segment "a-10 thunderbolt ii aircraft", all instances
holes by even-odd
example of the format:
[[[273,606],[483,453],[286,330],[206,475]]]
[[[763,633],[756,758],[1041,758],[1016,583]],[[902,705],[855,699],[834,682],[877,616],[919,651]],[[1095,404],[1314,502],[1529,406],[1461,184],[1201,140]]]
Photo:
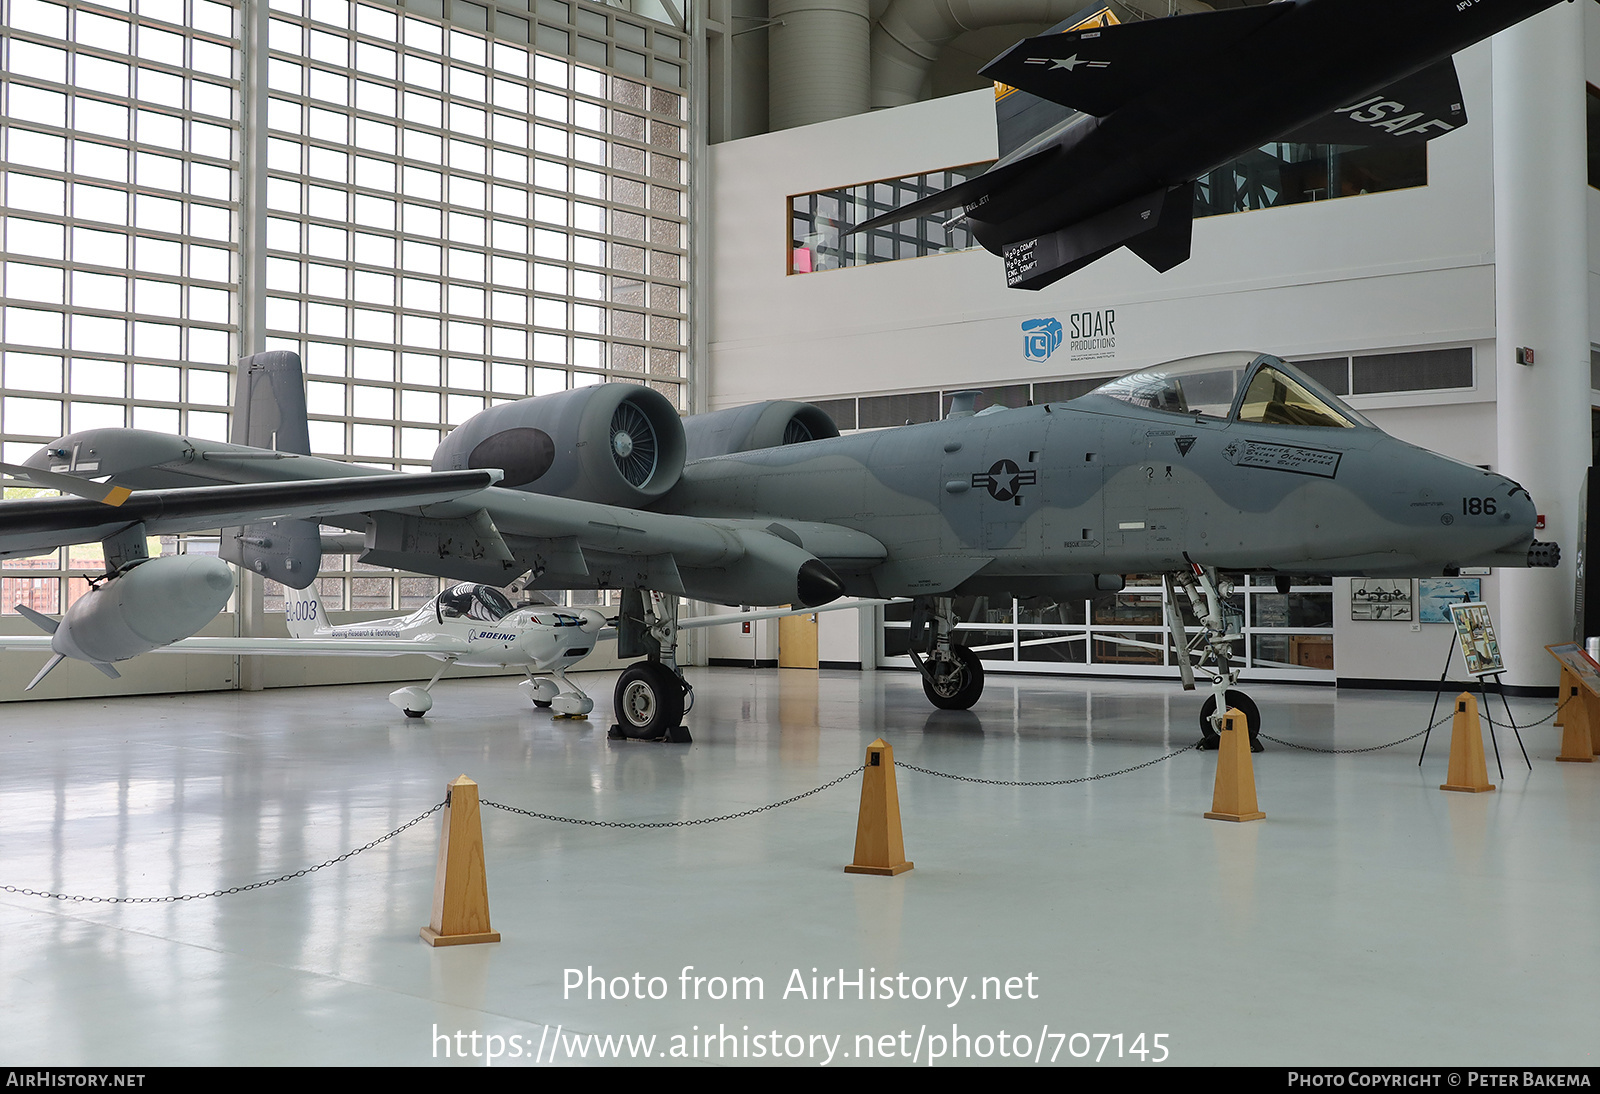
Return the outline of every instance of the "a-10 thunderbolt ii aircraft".
[[[1196,178],[1274,141],[1384,147],[1427,142],[1467,123],[1451,55],[1555,4],[1559,0],[1280,0],[1120,25],[1108,11],[1092,5],[1040,36],[1022,40],[980,71],[996,81],[996,120],[1000,158],[985,174],[854,226],[856,232],[949,211],[968,222],[979,244],[1003,259],[1008,287],[1037,290],[1125,246],[1161,273],[1189,258]]]
[[[1535,507],[1525,490],[1510,479],[1393,439],[1292,365],[1269,355],[1232,352],[1147,368],[1073,400],[843,436],[817,407],[791,402],[764,403],[681,419],[664,397],[644,386],[609,383],[498,405],[456,427],[434,453],[434,472],[494,468],[502,483],[440,504],[359,507],[322,521],[364,533],[363,561],[485,584],[623,590],[617,637],[622,658],[644,657],[617,681],[618,724],[628,736],[659,737],[680,723],[685,687],[676,664],[678,596],[718,603],[822,605],[845,595],[913,598],[912,656],[931,702],[969,708],[983,692],[978,656],[955,642],[955,596],[1084,596],[1121,587],[1125,573],[1163,574],[1192,601],[1205,632],[1191,642],[1177,620],[1170,620],[1179,651],[1194,646],[1214,692],[1202,725],[1213,730],[1224,706],[1241,706],[1232,652],[1240,621],[1230,617],[1224,573],[1399,576],[1450,575],[1465,566],[1552,566],[1558,549],[1534,540]],[[137,490],[218,483],[406,477],[307,455],[300,369],[293,353],[267,353],[242,362],[235,435],[250,444],[221,444],[134,430],[94,429],[54,441],[26,462],[29,467]],[[224,554],[292,588],[311,585],[321,549],[316,520],[252,521],[224,533]]]

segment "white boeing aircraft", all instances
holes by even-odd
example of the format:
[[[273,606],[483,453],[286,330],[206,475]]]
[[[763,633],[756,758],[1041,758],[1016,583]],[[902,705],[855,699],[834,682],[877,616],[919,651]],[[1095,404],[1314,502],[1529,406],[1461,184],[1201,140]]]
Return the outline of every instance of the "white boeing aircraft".
[[[389,701],[411,718],[420,718],[433,707],[431,689],[451,666],[522,668],[528,678],[518,685],[536,707],[549,709],[558,716],[583,717],[593,709],[593,699],[572,683],[565,673],[591,652],[598,641],[616,636],[606,616],[598,609],[549,606],[516,607],[498,587],[467,582],[453,585],[407,616],[330,626],[313,589],[285,589],[285,616],[291,638],[190,637],[155,647],[151,652],[234,655],[286,655],[391,656],[421,654],[444,662],[427,684],[402,687],[389,694]],[[29,690],[63,657],[97,661],[63,645],[59,622],[20,605],[17,610],[49,634],[33,636],[0,636],[0,649],[51,650],[55,656],[28,686]],[[679,627],[691,629],[883,603],[879,601],[848,601],[818,609],[778,609],[681,620]],[[227,565],[205,556],[181,556],[225,569]]]

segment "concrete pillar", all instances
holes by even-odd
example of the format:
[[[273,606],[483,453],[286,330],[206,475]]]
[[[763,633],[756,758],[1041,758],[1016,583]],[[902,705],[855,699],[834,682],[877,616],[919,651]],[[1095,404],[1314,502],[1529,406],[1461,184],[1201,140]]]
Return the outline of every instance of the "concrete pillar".
[[[1497,427],[1498,471],[1523,484],[1548,522],[1538,539],[1560,543],[1563,561],[1557,570],[1500,569],[1498,624],[1509,686],[1556,685],[1558,667],[1541,647],[1570,639],[1573,622],[1578,496],[1590,452],[1586,143],[1583,5],[1564,2],[1492,39],[1493,145],[1494,149]],[[1531,347],[1536,360],[1532,367],[1516,363],[1516,347]]]
[[[240,359],[265,351],[267,173],[268,35],[269,0],[246,0],[243,10],[243,59],[241,142],[242,214],[239,235],[239,273],[240,331],[238,353]],[[240,637],[263,637],[266,633],[263,577],[240,566],[235,622]],[[239,658],[239,690],[263,691],[265,678],[265,657],[245,654]],[[242,389],[244,376],[235,374],[235,393]]]
[[[864,113],[869,109],[869,0],[769,0],[769,16],[774,22],[769,31],[769,120],[773,131]]]

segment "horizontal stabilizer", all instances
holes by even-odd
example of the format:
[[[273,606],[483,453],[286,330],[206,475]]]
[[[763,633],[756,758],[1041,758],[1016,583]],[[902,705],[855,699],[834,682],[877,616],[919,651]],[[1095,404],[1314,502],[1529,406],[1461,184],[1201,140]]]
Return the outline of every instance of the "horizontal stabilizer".
[[[1008,245],[1003,253],[1008,287],[1035,290],[1045,287],[1125,245],[1161,273],[1189,257],[1193,206],[1193,184],[1160,190],[1060,230]]]
[[[62,493],[87,498],[113,507],[122,505],[132,493],[127,488],[115,486],[74,475],[56,473],[23,465],[0,463],[0,470],[41,488],[58,490]]]
[[[1216,62],[1216,56],[1283,13],[1283,5],[1242,7],[1023,39],[981,70],[981,75],[1058,104],[1102,118],[1156,85],[1182,72]]]
[[[1458,128],[1468,122],[1453,60],[1449,57],[1335,110],[1285,135],[1282,140],[1299,143],[1347,145],[1382,145],[1423,142]]]
[[[844,236],[956,209],[967,209],[982,203],[1000,186],[1022,171],[1034,166],[1037,159],[1054,151],[1054,147],[1044,147],[1035,154],[992,169],[984,174],[917,201],[874,217],[845,231]]]
[[[24,689],[26,691],[31,690],[38,684],[64,659],[65,655],[61,654],[53,654],[52,656]]]
[[[25,605],[17,604],[15,608],[16,612],[49,634],[54,635],[60,625],[58,621],[37,611]]]

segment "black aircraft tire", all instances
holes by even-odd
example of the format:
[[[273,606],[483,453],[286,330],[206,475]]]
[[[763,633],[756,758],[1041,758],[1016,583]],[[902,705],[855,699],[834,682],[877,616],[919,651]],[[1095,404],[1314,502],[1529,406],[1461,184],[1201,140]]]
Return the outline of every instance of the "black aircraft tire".
[[[1250,697],[1241,691],[1229,690],[1226,694],[1226,701],[1231,709],[1237,709],[1245,716],[1249,732],[1251,752],[1262,752],[1264,748],[1259,739],[1261,720],[1259,709]],[[1199,720],[1203,738],[1198,746],[1203,750],[1214,750],[1219,747],[1220,737],[1213,732],[1210,719],[1216,705],[1215,695],[1207,698],[1200,711]]]
[[[984,672],[982,663],[978,655],[966,647],[956,646],[951,649],[957,663],[956,669],[946,676],[944,685],[936,688],[924,675],[923,686],[928,700],[937,708],[949,710],[966,710],[973,706],[981,696],[984,686]],[[929,661],[930,667],[936,662]]]
[[[552,705],[552,701],[547,700],[533,699],[532,702],[533,706],[542,709],[549,709]]]
[[[660,739],[678,727],[683,715],[683,689],[675,673],[658,663],[642,662],[629,667],[619,678],[614,691],[614,711],[617,724],[625,737],[648,740]]]
[[[417,711],[409,709],[404,709],[405,717],[419,719],[424,717],[425,712],[421,711]]]

